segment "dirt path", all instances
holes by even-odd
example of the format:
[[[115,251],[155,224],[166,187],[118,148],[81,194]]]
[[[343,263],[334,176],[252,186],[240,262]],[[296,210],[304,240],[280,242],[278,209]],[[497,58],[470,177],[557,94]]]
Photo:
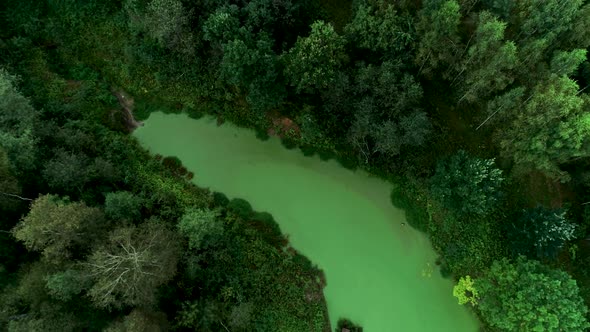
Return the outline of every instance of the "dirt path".
[[[143,122],[136,120],[133,115],[134,103],[134,99],[125,92],[121,90],[113,90],[113,93],[117,98],[122,108],[121,112],[122,112],[125,124],[130,132],[141,126],[143,126]]]

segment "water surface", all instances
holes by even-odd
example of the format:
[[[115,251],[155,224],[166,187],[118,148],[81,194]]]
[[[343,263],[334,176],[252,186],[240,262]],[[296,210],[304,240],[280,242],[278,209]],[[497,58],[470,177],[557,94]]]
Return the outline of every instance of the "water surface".
[[[441,277],[434,263],[436,256],[425,236],[405,224],[404,212],[393,207],[389,200],[391,185],[379,179],[368,177],[366,173],[347,170],[333,161],[325,162],[316,157],[305,157],[297,150],[286,150],[276,138],[265,142],[258,140],[253,132],[227,124],[218,127],[214,119],[206,118],[195,120],[181,114],[152,113],[144,126],[136,130],[134,135],[152,152],[167,156],[177,156],[195,176],[193,181],[200,186],[225,193],[230,198],[240,197],[249,201],[255,210],[271,212],[293,246],[325,271],[327,286],[324,291],[333,328],[339,317],[346,317],[361,324],[367,332],[477,332],[477,322],[465,308],[458,305],[452,294],[452,282]]]

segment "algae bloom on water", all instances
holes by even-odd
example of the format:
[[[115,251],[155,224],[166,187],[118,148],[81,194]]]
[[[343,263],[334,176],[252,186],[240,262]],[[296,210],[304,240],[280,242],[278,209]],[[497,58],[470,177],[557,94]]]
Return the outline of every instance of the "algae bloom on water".
[[[226,124],[218,127],[211,117],[194,120],[183,114],[164,114],[159,112],[154,114],[133,134],[153,153],[178,157],[189,170],[195,173],[194,183],[226,194],[230,198],[240,197],[250,202],[255,210],[270,212],[290,239],[291,244],[325,272],[327,285],[324,291],[333,328],[340,317],[345,317],[361,325],[367,332],[474,332],[478,330],[477,320],[465,308],[458,305],[452,294],[452,282],[441,277],[434,263],[436,256],[426,236],[405,225],[404,212],[393,207],[389,201],[391,185],[381,180],[369,177],[362,172],[352,172],[331,161],[327,162],[303,156],[299,151],[284,149],[276,138],[265,142],[257,140],[253,132]]]

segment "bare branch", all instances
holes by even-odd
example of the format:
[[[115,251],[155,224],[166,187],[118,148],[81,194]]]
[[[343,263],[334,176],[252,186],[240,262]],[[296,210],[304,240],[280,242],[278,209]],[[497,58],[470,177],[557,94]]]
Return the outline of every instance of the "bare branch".
[[[7,193],[1,192],[0,193],[0,194],[11,197],[26,201],[32,201],[35,199],[32,199],[24,197],[14,194]]]

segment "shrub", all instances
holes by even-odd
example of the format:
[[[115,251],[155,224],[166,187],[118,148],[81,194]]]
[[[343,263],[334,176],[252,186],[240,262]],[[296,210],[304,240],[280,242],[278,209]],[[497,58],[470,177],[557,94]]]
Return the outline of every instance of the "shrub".
[[[282,138],[281,141],[281,143],[286,149],[291,150],[297,147],[297,143],[292,139],[288,138]]]
[[[125,191],[120,191],[116,192],[112,192],[105,195],[105,213],[111,220],[120,220],[127,219],[133,221],[138,220],[141,215],[141,208],[143,204],[143,199],[134,195],[133,193]]]
[[[566,211],[562,209],[551,210],[542,207],[538,207],[533,209],[525,210],[522,213],[514,222],[508,225],[507,230],[507,235],[513,252],[517,255],[525,255],[530,258],[535,258],[539,259],[548,258],[555,258],[565,242],[573,239],[576,228],[576,226],[565,218]]]
[[[447,208],[460,215],[485,215],[489,213],[494,209],[502,194],[500,190],[501,186],[504,181],[501,170],[497,169],[493,159],[481,159],[469,156],[465,151],[461,150],[458,153],[451,157],[438,163],[435,174],[431,179],[431,191],[433,196]]]
[[[237,198],[231,200],[227,206],[228,209],[241,217],[246,219],[250,218],[253,212],[253,210],[250,204],[250,203],[243,199]]]
[[[214,192],[213,194],[213,198],[214,204],[219,206],[226,207],[229,203],[230,202],[226,195],[222,193],[218,192]]]

